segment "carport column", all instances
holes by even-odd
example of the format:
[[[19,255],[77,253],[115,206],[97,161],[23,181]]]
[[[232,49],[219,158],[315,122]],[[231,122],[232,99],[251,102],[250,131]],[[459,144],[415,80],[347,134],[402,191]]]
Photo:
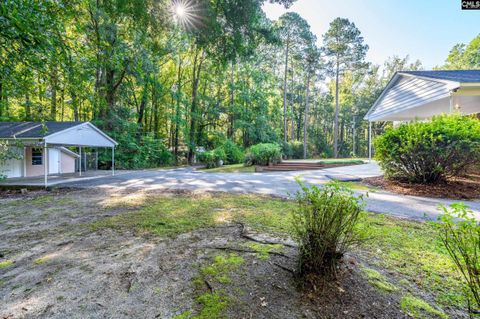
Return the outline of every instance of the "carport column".
[[[369,162],[371,162],[372,156],[372,123],[373,122],[369,121],[369,130],[368,134],[369,146],[368,153],[369,151]]]
[[[116,175],[115,174],[115,147],[112,147],[112,176]]]
[[[47,144],[45,140],[44,143],[44,179],[44,183],[46,189],[48,186],[48,155]]]
[[[82,174],[82,149],[83,148],[79,147],[79,156],[80,154],[79,163],[79,175],[81,178]]]

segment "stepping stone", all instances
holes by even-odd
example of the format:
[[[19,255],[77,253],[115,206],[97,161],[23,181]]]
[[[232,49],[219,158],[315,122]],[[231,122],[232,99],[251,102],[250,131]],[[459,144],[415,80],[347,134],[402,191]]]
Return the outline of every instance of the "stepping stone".
[[[350,175],[342,175],[338,174],[340,175],[326,175],[326,177],[332,180],[343,182],[357,182],[361,181],[361,178],[356,176]]]

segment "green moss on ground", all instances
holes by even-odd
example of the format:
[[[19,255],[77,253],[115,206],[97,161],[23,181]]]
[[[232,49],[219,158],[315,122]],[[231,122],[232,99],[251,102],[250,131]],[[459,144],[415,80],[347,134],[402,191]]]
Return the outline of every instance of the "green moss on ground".
[[[270,256],[270,252],[274,251],[278,252],[285,247],[281,244],[265,244],[253,242],[251,243],[247,243],[246,246],[250,248],[256,252],[256,254],[257,258],[264,261],[268,260]]]
[[[369,283],[375,287],[379,290],[385,292],[393,292],[398,291],[398,289],[395,285],[388,281],[388,279],[377,271],[373,269],[362,267],[362,271],[368,279]]]
[[[13,265],[13,261],[11,260],[3,260],[5,261],[0,261],[0,269],[6,268],[11,266]]]
[[[407,313],[411,316],[416,319],[428,318],[433,317],[445,319],[449,318],[443,311],[435,308],[423,300],[418,298],[411,295],[407,295],[401,298],[400,305],[401,309]]]
[[[244,258],[236,254],[232,253],[227,255],[218,255],[214,257],[212,262],[200,269],[198,277],[194,279],[197,294],[196,299],[199,307],[195,310],[188,310],[173,318],[180,319],[186,318],[193,319],[217,319],[226,318],[225,311],[233,300],[229,295],[225,289],[213,289],[210,285],[225,287],[232,283],[231,274],[239,270],[240,266],[244,264]],[[205,290],[205,284],[209,285],[209,290]]]
[[[201,269],[200,274],[201,272],[202,277],[209,280],[213,280],[225,284],[231,283],[231,278],[227,275],[232,271],[236,270],[238,267],[244,263],[244,258],[235,254],[231,254],[229,255],[219,255],[214,257],[214,261],[209,265]]]

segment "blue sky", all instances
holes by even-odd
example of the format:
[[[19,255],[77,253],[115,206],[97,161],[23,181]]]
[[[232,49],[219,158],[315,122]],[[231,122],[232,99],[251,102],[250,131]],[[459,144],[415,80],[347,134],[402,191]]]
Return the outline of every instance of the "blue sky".
[[[365,41],[370,47],[367,57],[369,61],[380,64],[390,56],[397,55],[402,57],[408,54],[412,61],[418,59],[422,62],[425,69],[430,69],[435,66],[442,64],[451,48],[457,43],[467,43],[480,33],[480,10],[461,11],[461,0],[319,0],[299,0],[287,11],[295,11],[305,18],[319,39],[326,31],[330,22],[337,17],[345,17],[354,22],[363,34]],[[286,11],[281,5],[265,4],[264,9],[270,19],[276,19]]]

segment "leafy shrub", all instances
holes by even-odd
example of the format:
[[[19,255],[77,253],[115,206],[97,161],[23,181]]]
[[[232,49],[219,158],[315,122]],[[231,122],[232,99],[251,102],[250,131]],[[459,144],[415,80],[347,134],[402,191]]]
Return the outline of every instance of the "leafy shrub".
[[[280,146],[278,144],[270,143],[262,143],[251,146],[248,150],[245,158],[245,165],[261,165],[265,166],[270,164],[275,164],[280,162],[282,158],[282,154]]]
[[[139,127],[137,123],[131,123],[127,121],[116,119],[119,120],[112,124],[113,129],[105,127],[106,123],[97,120],[94,124],[108,132],[109,136],[116,140],[119,144],[115,150],[115,166],[120,169],[128,169],[151,168],[168,165],[171,165],[174,161],[174,156],[166,147],[163,140],[157,138],[152,134],[143,135],[139,133]],[[107,149],[101,149],[99,152],[99,166],[103,169],[109,169],[111,166],[111,151]]]
[[[303,143],[299,141],[294,141],[292,142],[282,143],[282,150],[284,155],[289,159],[302,159],[303,157]]]
[[[443,116],[434,117],[431,122],[418,122],[410,124],[405,124],[387,131],[375,141],[376,158],[385,172],[387,178],[416,183],[431,183],[445,180],[449,177],[461,175],[471,166],[480,163],[480,121],[470,117],[462,117],[458,115]]]
[[[463,203],[450,204],[450,209],[444,206],[440,207],[443,213],[439,218],[440,223],[434,223],[439,232],[439,235],[447,251],[467,282],[468,289],[467,293],[469,301],[474,301],[478,310],[480,307],[480,224],[474,217],[473,212],[469,211]]]
[[[226,141],[221,147],[225,153],[226,157],[225,158],[225,163],[228,164],[236,164],[241,163],[244,161],[245,155],[242,149],[232,141],[230,140],[226,140]]]
[[[212,131],[214,132],[208,132],[204,140],[200,141],[199,145],[203,145],[206,149],[214,149],[223,146],[228,140],[224,133],[216,131]]]
[[[139,151],[136,155],[137,162],[138,167],[142,168],[155,167],[170,165],[174,162],[174,157],[172,153],[164,146],[162,141],[153,137],[153,135],[146,135],[141,138],[140,142]]]
[[[293,227],[294,237],[298,243],[300,252],[299,263],[299,275],[304,276],[314,274],[330,277],[335,277],[337,264],[347,250],[361,241],[362,237],[356,228],[361,215],[363,202],[362,197],[355,197],[352,191],[342,186],[338,183],[330,183],[321,188],[316,186],[308,187],[299,182],[301,189],[296,196],[297,206],[293,213]]]
[[[23,145],[20,143],[9,144],[8,142],[4,141],[0,141],[0,168],[5,165],[8,161],[14,159],[18,159],[18,160],[23,158]],[[0,180],[6,178],[6,175],[4,175],[2,170],[0,170]]]
[[[221,161],[225,161],[226,157],[226,154],[223,148],[216,148],[216,149],[198,154],[197,158],[201,163],[205,164],[207,168],[214,168],[220,166]]]

